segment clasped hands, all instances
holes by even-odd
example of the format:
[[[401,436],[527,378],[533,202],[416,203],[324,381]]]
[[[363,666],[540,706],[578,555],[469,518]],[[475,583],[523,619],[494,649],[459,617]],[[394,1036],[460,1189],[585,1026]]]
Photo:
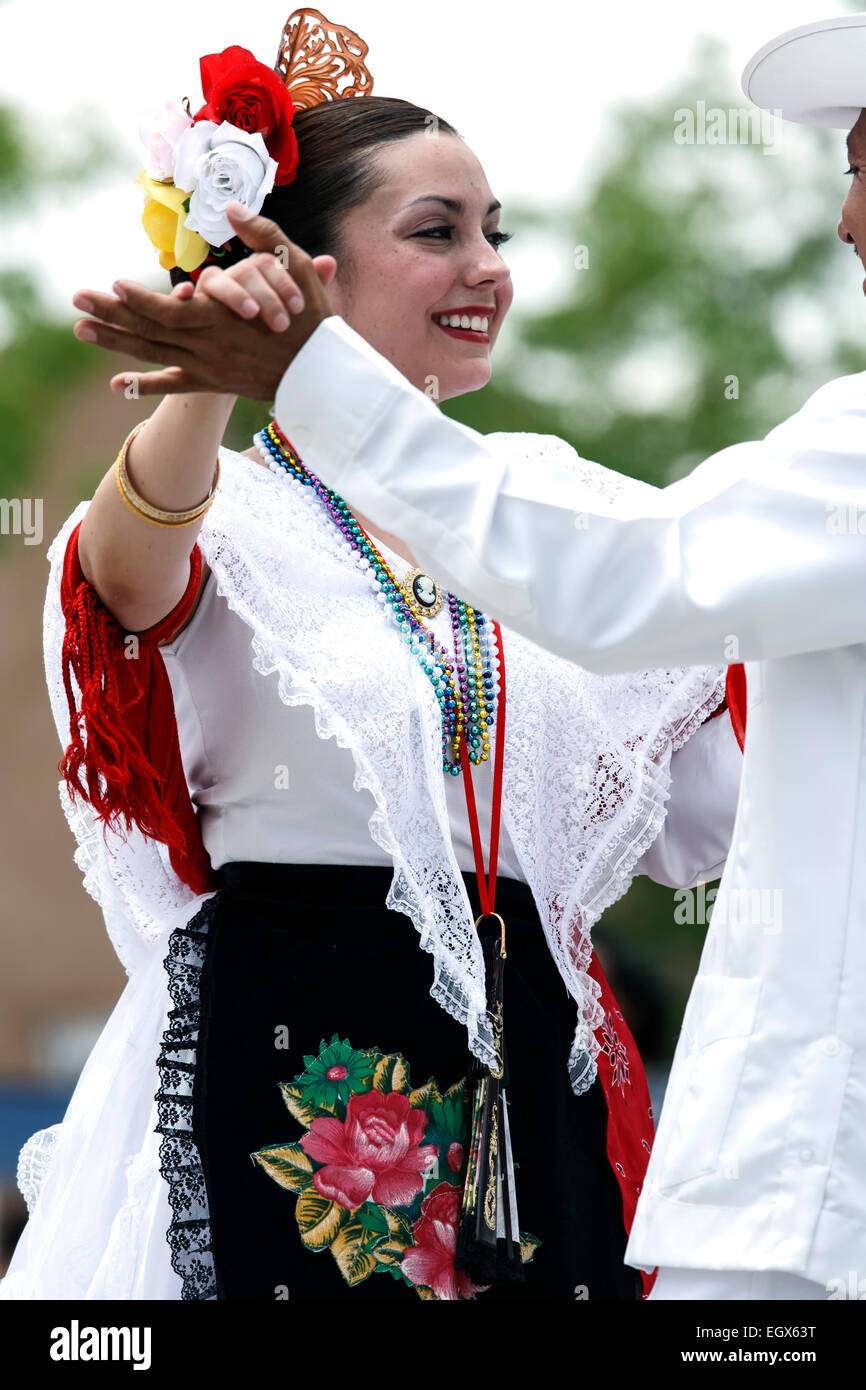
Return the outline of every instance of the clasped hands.
[[[336,272],[336,259],[327,255],[313,259],[288,239],[276,222],[258,215],[250,215],[239,202],[231,202],[226,212],[238,236],[257,253],[225,270],[207,266],[196,283],[184,282],[164,294],[130,281],[115,282],[116,296],[85,290],[73,296],[74,305],[92,316],[73,325],[76,336],[106,349],[124,353],[148,363],[166,364],[162,370],[134,374],[138,395],[214,392],[272,401],[285,370],[320,322],[335,312],[326,290]],[[119,392],[130,386],[129,372],[111,378],[111,389]],[[279,313],[289,318],[288,326],[279,327]],[[299,296],[303,307],[294,311]]]

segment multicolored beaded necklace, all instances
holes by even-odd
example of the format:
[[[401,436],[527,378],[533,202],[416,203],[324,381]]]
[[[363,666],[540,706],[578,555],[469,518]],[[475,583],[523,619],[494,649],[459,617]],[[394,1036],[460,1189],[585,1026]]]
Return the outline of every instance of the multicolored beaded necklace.
[[[342,498],[327,487],[306,468],[276,424],[271,422],[253,438],[271,472],[283,472],[301,485],[311,487],[353,551],[360,568],[367,573],[381,603],[390,610],[408,646],[433,685],[442,714],[443,770],[455,777],[461,773],[461,745],[465,737],[468,759],[476,765],[489,759],[490,745],[489,731],[496,718],[499,661],[491,618],[449,593],[445,597],[449,606],[455,653],[453,659],[425,623],[423,617],[434,617],[443,605],[443,591],[427,574],[412,568],[401,583]]]

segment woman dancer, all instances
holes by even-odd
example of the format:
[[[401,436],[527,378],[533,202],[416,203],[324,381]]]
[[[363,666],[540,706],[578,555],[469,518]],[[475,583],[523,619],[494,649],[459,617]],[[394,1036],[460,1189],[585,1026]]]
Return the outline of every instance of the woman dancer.
[[[1,1290],[6,1297],[636,1299],[642,1283],[621,1259],[652,1136],[641,1060],[591,948],[591,925],[640,871],[683,886],[720,869],[733,820],[740,755],[726,719],[710,719],[724,698],[724,670],[712,667],[598,678],[551,657],[440,589],[395,538],[377,534],[307,472],[287,437],[270,425],[243,456],[218,446],[234,400],[202,394],[168,399],[130,437],[91,502],[79,505],[53,543],[45,651],[55,715],[66,752],[61,790],[92,890],[131,980],[85,1068],[62,1126],[31,1141],[21,1160],[32,1215]],[[206,105],[175,140],[174,186],[147,191],[177,222],[147,206],[167,269],[220,267],[196,277],[195,293],[256,298],[264,332],[279,331],[276,298],[290,276],[223,239],[216,199],[231,143],[275,161],[272,192],[244,153],[237,162],[249,206],[273,216],[312,253],[355,328],[413,379],[424,366],[441,400],[481,386],[512,290],[484,172],[450,126],[407,102],[373,97],[355,59],[356,100],[324,100],[320,29],[304,62],[304,11],[289,17],[276,69],[298,110],[288,121],[268,70],[238,48],[202,61]],[[421,298],[436,308],[491,308],[487,329],[465,334],[411,313]],[[443,183],[461,192],[457,223],[417,201]],[[597,469],[599,491],[632,485]],[[526,436],[527,459],[557,441]]]

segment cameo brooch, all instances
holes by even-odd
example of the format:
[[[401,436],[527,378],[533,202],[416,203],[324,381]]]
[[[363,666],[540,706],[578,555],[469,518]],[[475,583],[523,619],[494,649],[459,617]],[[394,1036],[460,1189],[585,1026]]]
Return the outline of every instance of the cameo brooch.
[[[401,591],[408,605],[417,618],[425,620],[436,616],[442,608],[444,597],[442,589],[431,577],[419,569],[413,568],[404,576],[401,586]]]

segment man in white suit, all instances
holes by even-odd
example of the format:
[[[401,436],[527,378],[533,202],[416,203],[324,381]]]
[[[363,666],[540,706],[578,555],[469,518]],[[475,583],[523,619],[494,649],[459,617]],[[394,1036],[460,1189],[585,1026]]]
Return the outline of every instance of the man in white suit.
[[[657,497],[657,508],[635,516],[600,506],[565,469],[531,477],[490,455],[482,437],[451,423],[339,318],[327,318],[306,343],[278,388],[273,413],[308,465],[351,504],[405,542],[441,583],[559,654],[602,673],[668,664],[745,661],[749,713],[741,794],[733,840],[687,1011],[626,1259],[637,1267],[661,1267],[653,1298],[800,1299],[850,1296],[851,1278],[866,1291],[866,373],[832,382],[764,440],[724,450]],[[754,56],[744,75],[745,91],[758,105],[792,119],[852,128],[849,145],[854,177],[838,233],[866,256],[866,49],[866,15],[839,18],[779,37]],[[316,404],[324,390],[331,392],[332,427]]]
[[[643,495],[640,512],[600,498],[551,452],[550,466],[530,471],[453,421],[319,298],[319,312],[284,350],[272,413],[308,466],[383,532],[401,538],[439,583],[564,657],[600,673],[681,664],[745,662],[748,711],[741,795],[730,850],[685,1019],[626,1257],[636,1267],[661,1267],[653,1298],[808,1299],[866,1295],[866,692],[866,372],[831,382],[763,440],[724,449],[673,486]],[[848,129],[853,179],[838,231],[866,259],[866,15],[836,18],[782,35],[754,55],[743,76],[746,93],[757,105],[792,119]],[[138,290],[134,315],[100,297],[99,315],[122,332],[98,328],[98,344],[180,367],[139,379],[143,393],[219,388],[269,400],[269,381],[219,385],[215,341],[200,349],[169,327],[147,337],[144,319],[174,326],[187,306]],[[313,305],[320,285],[302,251],[291,266]],[[198,380],[183,367],[200,352],[208,371]]]

